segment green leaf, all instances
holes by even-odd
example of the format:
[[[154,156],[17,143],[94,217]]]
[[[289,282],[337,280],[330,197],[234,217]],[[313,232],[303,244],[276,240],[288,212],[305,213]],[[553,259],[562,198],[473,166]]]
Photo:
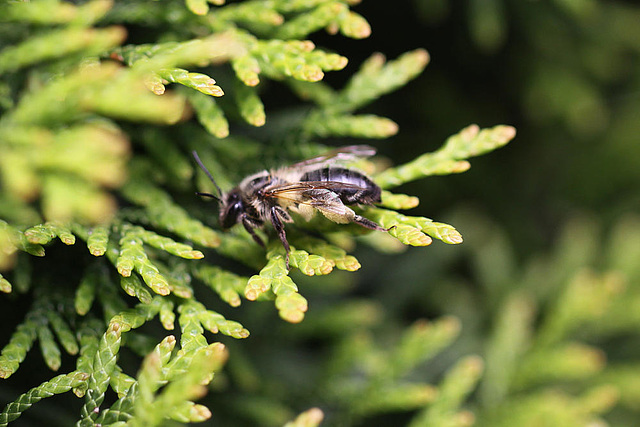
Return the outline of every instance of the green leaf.
[[[40,345],[43,358],[48,367],[56,372],[61,364],[61,353],[57,344],[54,340],[53,335],[46,322],[47,321],[43,319],[37,331],[38,339]]]
[[[348,255],[346,251],[335,245],[330,244],[322,240],[307,237],[296,240],[298,246],[303,247],[313,254],[322,257],[323,262],[322,265],[323,270],[327,270],[326,274],[329,272],[328,267],[323,266],[325,261],[341,270],[354,271],[358,270],[361,266],[357,259],[350,255]]]
[[[320,425],[324,417],[324,413],[318,408],[312,408],[306,411],[305,411],[299,415],[293,420],[285,424],[284,427],[316,427]]]
[[[229,134],[229,124],[223,112],[214,99],[203,94],[194,93],[187,96],[197,115],[199,121],[210,134],[218,138],[226,138]]]
[[[434,401],[438,393],[437,387],[427,384],[417,384],[409,383],[389,386],[378,388],[366,394],[363,399],[356,403],[354,408],[357,412],[361,416],[394,411],[405,411],[412,410],[426,406]]]
[[[156,293],[162,295],[168,295],[170,291],[169,285],[166,279],[159,272],[157,268],[152,264],[143,248],[143,242],[139,235],[133,230],[125,230],[120,241],[120,253],[115,264],[119,273],[125,277],[129,277],[134,269],[140,274],[147,285]]]
[[[275,296],[275,304],[281,318],[292,323],[297,323],[301,322],[308,307],[307,300],[298,293],[298,288],[289,276],[285,263],[284,257],[276,253],[281,249],[277,249],[267,254],[268,260],[267,265],[260,271],[259,275],[252,276],[247,283],[244,293],[246,298],[253,301],[270,290]]]
[[[22,395],[15,401],[8,404],[0,415],[0,424],[5,425],[12,421],[16,420],[23,412],[42,399],[67,392],[72,389],[87,381],[88,375],[87,373],[75,371],[65,375],[59,375]]]
[[[39,36],[32,36],[20,44],[5,48],[0,53],[0,74],[12,71],[44,61],[62,57],[77,52],[82,52],[88,55],[98,54],[121,43],[125,37],[125,33],[122,27],[111,27],[102,29],[86,28],[72,28],[53,30]]]
[[[50,309],[47,313],[47,317],[50,325],[58,340],[68,354],[74,355],[77,354],[79,350],[77,341],[73,332],[70,326],[64,318],[58,313]]]
[[[37,336],[37,332],[40,326],[37,321],[37,313],[32,309],[26,316],[24,321],[18,325],[12,334],[10,340],[2,349],[0,353],[0,378],[7,378],[17,371],[20,364],[24,359],[27,353],[31,348]]]
[[[457,134],[450,137],[440,149],[432,153],[427,153],[406,164],[388,169],[374,177],[377,184],[384,188],[389,188],[427,176],[465,172],[471,166],[465,159],[487,153],[506,144],[515,137],[515,129],[510,126],[497,126],[493,128],[480,130],[476,124],[464,129]]]
[[[109,231],[108,227],[102,226],[97,226],[89,230],[89,233],[87,241],[87,246],[91,254],[95,256],[102,256],[106,252],[109,239]]]
[[[122,289],[129,295],[138,298],[140,302],[148,304],[152,301],[152,296],[146,287],[145,288],[137,275],[132,275],[127,277],[121,277],[120,282]]]
[[[176,242],[172,239],[141,228],[142,227],[135,227],[135,233],[139,234],[144,243],[176,256],[187,259],[201,259],[205,256],[199,251],[195,250],[190,246],[182,243]]]
[[[311,135],[322,137],[335,136],[344,136],[364,138],[387,138],[397,133],[398,129],[398,125],[390,119],[373,115],[347,115],[325,114],[310,115],[305,122],[305,130]]]
[[[0,292],[7,293],[11,293],[12,289],[11,283],[0,274]]]
[[[338,70],[344,68],[347,63],[347,59],[339,55],[314,50],[316,45],[309,41],[293,41],[272,40],[268,41],[258,41],[253,51],[260,54],[255,56],[263,72],[274,78],[292,77],[297,80],[314,82],[321,80],[325,76],[323,71]]]
[[[115,370],[117,355],[120,348],[121,340],[122,328],[121,324],[116,321],[112,321],[107,330],[100,340],[99,345],[93,359],[92,368],[88,382],[88,387],[85,397],[85,403],[81,411],[82,418],[79,422],[79,425],[91,425],[99,413],[98,409],[104,400],[106,391],[112,374]]]
[[[348,8],[345,4],[335,1],[331,1],[320,5],[309,12],[298,16],[288,21],[279,27],[275,35],[276,38],[287,39],[300,39],[341,19],[341,16],[348,13]]]
[[[375,54],[363,63],[359,71],[354,75],[346,86],[331,103],[323,103],[322,106],[334,113],[341,113],[354,111],[366,105],[387,93],[394,91],[419,75],[429,62],[429,55],[424,49],[418,49],[406,53],[394,60],[385,63],[385,57],[381,54]]]
[[[382,373],[385,377],[399,377],[406,374],[418,364],[430,359],[447,347],[458,337],[461,329],[461,325],[458,319],[451,317],[445,317],[432,322],[418,321],[405,331],[398,346],[391,353],[389,359],[389,363],[392,368]]]
[[[389,228],[389,234],[397,238],[404,244],[416,246],[424,246],[430,244],[431,240],[428,236],[435,238],[449,244],[458,244],[462,243],[462,236],[451,226],[447,224],[435,222],[430,219],[422,217],[412,217],[406,216],[394,211],[373,208],[368,210],[369,216],[372,220],[384,227]]]
[[[206,247],[217,247],[220,243],[220,238],[216,232],[191,216],[182,208],[174,203],[165,192],[141,179],[128,183],[123,189],[125,196],[133,202],[145,207],[148,221],[156,226],[169,231],[189,240]]]
[[[428,425],[466,425],[463,420],[468,417],[459,412],[459,407],[465,399],[473,390],[482,373],[483,367],[483,362],[478,356],[469,356],[462,359],[453,367],[447,372],[439,387],[439,392],[434,400],[429,407],[425,409],[416,416],[409,425],[413,427]]]
[[[172,83],[178,83],[198,91],[207,95],[219,97],[224,95],[223,89],[216,85],[216,81],[212,78],[204,74],[191,72],[183,69],[175,68],[168,69],[160,69],[157,73],[160,78]],[[156,90],[155,92],[159,94],[164,94],[164,86],[161,91]]]
[[[75,237],[69,228],[59,223],[48,222],[46,223],[37,225],[28,229],[24,233],[29,241],[34,244],[41,244],[41,245],[49,243],[54,237],[59,237],[62,242],[68,245],[73,245],[75,242]]]
[[[250,55],[245,55],[236,57],[231,60],[231,64],[235,73],[237,78],[244,84],[251,87],[258,85],[260,81],[259,76],[261,69],[258,60],[254,57]]]
[[[292,250],[290,254],[290,265],[300,270],[304,274],[309,276],[318,275],[329,274],[333,269],[335,262],[332,262],[319,255],[311,255],[307,252],[302,250]]]
[[[212,288],[220,297],[224,301],[233,307],[238,307],[241,303],[240,295],[244,290],[248,278],[236,275],[219,267],[200,263],[195,266],[194,273],[196,277]]]
[[[418,206],[420,200],[416,197],[403,194],[397,194],[391,193],[387,191],[383,191],[381,196],[382,202],[378,206],[386,207],[390,209],[399,210],[411,209]]]
[[[253,126],[259,127],[264,125],[266,121],[266,118],[264,106],[255,89],[246,85],[238,83],[234,86],[236,91],[235,98],[241,115],[245,121]]]

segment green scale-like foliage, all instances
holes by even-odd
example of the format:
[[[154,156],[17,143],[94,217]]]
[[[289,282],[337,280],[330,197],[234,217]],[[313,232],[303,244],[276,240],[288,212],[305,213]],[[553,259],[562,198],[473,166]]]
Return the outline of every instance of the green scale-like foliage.
[[[430,57],[422,48],[388,61],[380,54],[371,55],[340,91],[322,82],[325,73],[345,69],[349,59],[304,39],[320,29],[360,40],[372,32],[367,20],[351,9],[352,2],[326,0],[225,2],[197,0],[161,2],[94,0],[78,4],[54,0],[4,3],[0,8],[3,38],[0,47],[0,272],[0,291],[34,297],[0,352],[0,377],[6,380],[18,371],[37,341],[45,364],[53,371],[60,370],[67,355],[76,361],[76,369],[45,381],[8,403],[0,416],[2,426],[18,417],[41,399],[70,391],[84,400],[77,425],[163,425],[168,419],[184,423],[204,421],[213,416],[209,408],[196,402],[212,387],[224,387],[226,376],[251,387],[229,396],[241,417],[263,425],[318,426],[325,416],[321,408],[289,406],[275,393],[253,404],[251,394],[268,389],[239,343],[210,342],[213,333],[239,340],[249,337],[249,329],[225,317],[229,307],[239,307],[243,300],[271,301],[281,318],[293,324],[304,321],[310,302],[294,279],[360,269],[362,264],[350,252],[357,241],[384,248],[389,235],[406,245],[426,246],[436,239],[448,244],[461,244],[463,236],[451,225],[398,212],[418,206],[417,197],[389,192],[391,188],[429,176],[463,172],[469,168],[468,159],[507,144],[516,134],[511,126],[469,127],[448,139],[442,148],[397,167],[378,170],[370,160],[348,165],[366,170],[384,191],[379,207],[358,207],[358,212],[389,230],[357,238],[367,230],[336,225],[323,218],[288,229],[291,248],[288,270],[284,250],[269,228],[256,232],[269,243],[264,251],[241,226],[224,233],[217,231],[214,211],[193,193],[200,191],[217,192],[195,167],[190,153],[196,149],[225,191],[246,174],[265,168],[269,156],[294,162],[329,150],[318,138],[387,138],[399,132],[398,125],[388,118],[357,111],[409,82],[424,70]],[[388,344],[376,343],[370,328],[381,323],[376,306],[347,300],[325,313],[319,308],[315,326],[339,337],[316,389],[324,391],[323,402],[335,409],[341,423],[357,422],[380,413],[416,410],[412,425],[464,425],[471,415],[462,408],[480,375],[483,363],[475,356],[460,359],[436,385],[407,376],[446,349],[460,333],[460,322],[453,317],[413,324]],[[305,102],[305,114],[292,114],[285,125],[273,122],[261,98],[267,82],[285,87]],[[61,250],[60,240],[74,255],[53,267],[45,261]],[[139,369],[120,365],[123,350],[143,357]],[[135,28],[149,30],[144,44],[137,41]],[[230,374],[222,369],[229,356]],[[177,328],[180,337],[165,334]]]

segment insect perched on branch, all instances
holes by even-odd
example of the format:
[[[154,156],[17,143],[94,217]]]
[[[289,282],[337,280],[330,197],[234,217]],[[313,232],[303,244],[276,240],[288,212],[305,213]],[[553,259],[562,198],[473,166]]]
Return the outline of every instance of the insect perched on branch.
[[[347,205],[372,205],[381,201],[381,188],[363,173],[338,165],[342,163],[374,155],[376,151],[373,147],[362,145],[355,145],[340,148],[318,157],[310,159],[285,167],[257,173],[242,180],[239,185],[227,193],[221,191],[211,174],[193,150],[193,156],[198,164],[218,189],[218,196],[210,193],[196,193],[219,200],[220,207],[219,218],[222,229],[227,229],[240,222],[256,242],[264,247],[264,243],[254,230],[263,226],[265,222],[270,222],[276,231],[286,251],[286,263],[288,269],[290,247],[286,237],[284,223],[294,222],[288,211],[297,213],[308,221],[318,211],[333,222],[344,224],[353,222],[369,229],[383,231],[389,230],[368,219],[357,214]]]

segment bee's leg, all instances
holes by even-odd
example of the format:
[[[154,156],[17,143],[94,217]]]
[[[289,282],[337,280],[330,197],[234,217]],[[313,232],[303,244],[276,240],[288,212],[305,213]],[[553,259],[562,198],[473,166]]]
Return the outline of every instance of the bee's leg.
[[[255,242],[256,242],[263,247],[265,247],[265,244],[259,236],[255,233],[254,229],[255,227],[248,218],[246,214],[242,214],[240,217],[242,224],[247,232],[251,235]]]
[[[395,226],[395,225],[389,228],[385,228],[374,222],[366,218],[356,214],[353,218],[352,221],[366,228],[379,231],[388,231],[396,227]]]
[[[286,264],[287,270],[289,270],[289,266],[290,246],[287,240],[284,225],[277,210],[275,206],[271,208],[270,215],[272,224],[278,235],[285,249],[286,253]]]

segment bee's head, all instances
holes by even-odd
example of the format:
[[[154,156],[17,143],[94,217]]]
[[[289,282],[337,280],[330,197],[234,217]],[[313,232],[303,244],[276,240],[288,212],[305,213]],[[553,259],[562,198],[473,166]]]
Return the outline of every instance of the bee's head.
[[[245,212],[245,209],[243,201],[240,195],[240,192],[237,188],[224,195],[220,203],[220,210],[219,219],[221,227],[226,230],[230,228],[237,223],[240,215]]]

